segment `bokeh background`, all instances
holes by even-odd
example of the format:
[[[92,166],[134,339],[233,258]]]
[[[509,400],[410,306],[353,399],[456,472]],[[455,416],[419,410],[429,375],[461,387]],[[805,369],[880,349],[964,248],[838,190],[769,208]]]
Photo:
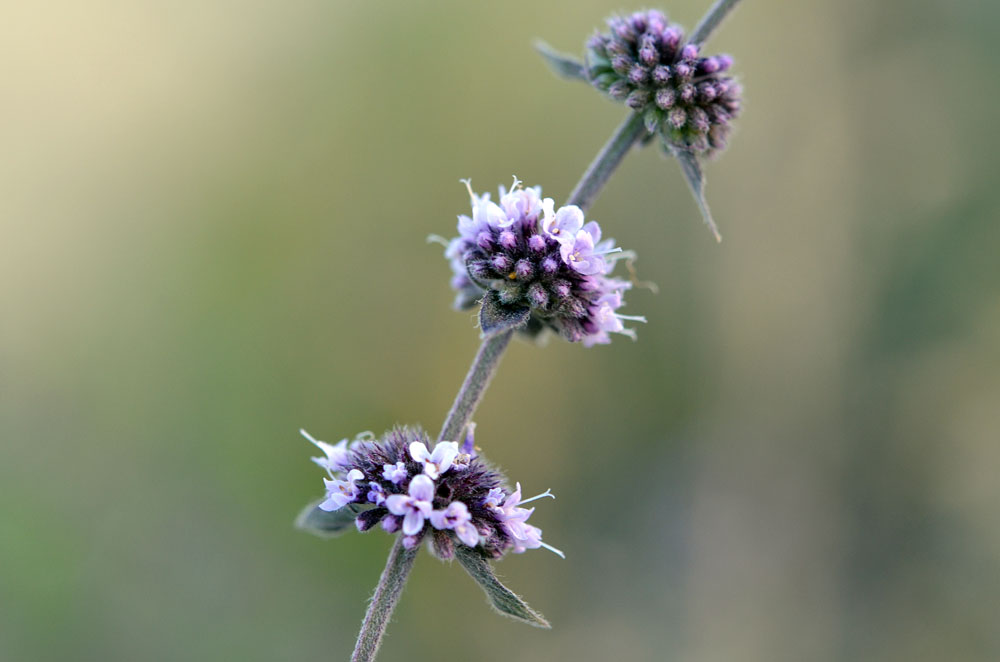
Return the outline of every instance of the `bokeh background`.
[[[587,0],[561,3],[376,2],[7,2],[0,13],[0,660],[345,660],[391,541],[379,532],[325,542],[292,529],[292,517],[323,488],[299,426],[330,441],[404,421],[437,430],[479,341],[472,316],[449,310],[448,267],[427,234],[450,234],[467,204],[461,176],[483,191],[518,176],[561,201],[624,112],[584,85],[556,80],[530,48],[536,36],[571,52],[619,5]],[[1000,659],[1000,243],[997,3],[990,0],[745,2],[709,43],[734,55],[746,89],[745,111],[728,152],[708,168],[710,198],[726,240],[717,246],[699,220],[676,165],[650,149],[630,155],[591,212],[623,245],[640,250],[639,273],[660,290],[632,292],[627,312],[649,317],[636,344],[621,338],[608,347],[514,344],[478,416],[480,445],[532,494],[552,487],[559,500],[542,503],[534,518],[567,560],[539,551],[503,560],[501,574],[556,626],[547,633],[496,617],[461,569],[421,555],[382,652],[382,660],[978,661]],[[690,28],[708,5],[704,0],[674,0],[665,9]]]

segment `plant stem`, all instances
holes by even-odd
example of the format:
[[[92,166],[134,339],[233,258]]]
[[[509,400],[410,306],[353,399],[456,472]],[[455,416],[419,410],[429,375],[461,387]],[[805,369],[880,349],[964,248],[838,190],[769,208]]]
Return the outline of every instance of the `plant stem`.
[[[402,591],[417,554],[417,549],[406,550],[399,535],[391,552],[365,617],[352,658],[352,662],[369,662],[374,660],[390,618]],[[509,330],[487,337],[482,343],[443,425],[438,441],[447,440],[457,441],[472,417],[488,386],[515,331]],[[595,158],[569,197],[567,204],[574,204],[585,210],[590,206],[633,144],[644,135],[645,130],[641,117],[635,113],[630,113]]]
[[[646,133],[641,115],[632,112],[618,128],[594,159],[570,195],[567,204],[577,206],[586,211],[598,196],[603,187],[636,141]]]
[[[514,330],[508,330],[487,338],[482,343],[471,366],[442,428],[438,440],[461,441],[460,436],[468,423],[498,367],[500,360],[513,335]]]
[[[414,564],[418,549],[405,549],[402,542],[402,535],[397,538],[368,609],[352,657],[352,662],[371,662],[375,658],[393,611],[405,585],[408,575]]]
[[[740,0],[717,0],[717,2],[708,10],[692,33],[690,38],[689,43],[699,46],[707,40],[721,22],[732,10]]]

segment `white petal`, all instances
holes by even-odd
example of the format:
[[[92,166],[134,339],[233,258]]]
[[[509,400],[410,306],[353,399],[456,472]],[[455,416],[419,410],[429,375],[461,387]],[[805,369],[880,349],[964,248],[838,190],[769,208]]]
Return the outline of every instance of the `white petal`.
[[[424,517],[419,511],[410,511],[405,515],[402,528],[404,535],[416,535],[423,527],[424,521]]]
[[[455,527],[455,531],[462,542],[468,546],[474,547],[478,544],[480,537],[478,530],[470,523],[464,523]]]
[[[440,442],[436,446],[430,459],[437,467],[438,473],[443,473],[447,471],[458,454],[458,446],[457,442]]]
[[[410,444],[409,449],[410,454],[414,461],[421,462],[427,460],[430,456],[428,449],[424,443],[415,441]]]
[[[426,475],[421,474],[412,479],[409,486],[409,493],[412,498],[419,501],[429,502],[433,500],[434,494],[434,482]]]
[[[408,504],[411,501],[409,496],[398,494],[387,496],[385,504],[390,512],[396,515],[405,515],[409,510]]]
[[[448,525],[448,515],[447,511],[436,510],[431,513],[429,518],[434,528],[441,529],[451,528]]]

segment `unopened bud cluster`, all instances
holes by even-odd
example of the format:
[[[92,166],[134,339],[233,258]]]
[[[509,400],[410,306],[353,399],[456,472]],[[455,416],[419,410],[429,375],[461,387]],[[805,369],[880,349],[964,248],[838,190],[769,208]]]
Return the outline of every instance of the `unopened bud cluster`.
[[[595,222],[586,222],[580,207],[568,205],[555,210],[552,198],[542,198],[540,187],[520,188],[517,179],[510,192],[500,186],[499,204],[491,202],[489,194],[477,195],[469,188],[473,216],[460,215],[458,225],[459,236],[450,241],[446,253],[453,270],[452,287],[457,290],[456,308],[469,308],[485,296],[496,296],[500,304],[511,308],[530,309],[531,313],[524,330],[533,334],[549,327],[571,342],[582,341],[585,346],[610,342],[609,333],[621,333],[634,337],[634,332],[624,327],[623,320],[646,321],[642,318],[621,315],[617,311],[623,304],[623,292],[631,287],[630,282],[608,276],[618,259],[631,256],[615,246],[613,239],[602,239],[601,227]]]
[[[701,56],[698,46],[687,43],[681,26],[669,22],[665,14],[655,10],[635,12],[627,17],[616,16],[608,20],[609,33],[594,35],[587,43],[586,75],[594,86],[643,115],[648,131],[657,132],[671,145],[703,156],[724,149],[731,122],[739,113],[742,87],[727,73],[733,61],[729,55]]]
[[[382,439],[360,438],[350,443],[345,439],[335,445],[316,440],[303,431],[303,435],[323,451],[324,457],[314,457],[313,461],[327,470],[326,499],[319,504],[320,509],[330,512],[346,508],[358,513],[355,522],[359,530],[366,531],[380,524],[389,533],[401,532],[404,546],[411,549],[427,539],[434,554],[443,559],[453,559],[456,543],[478,549],[486,558],[499,558],[509,551],[517,553],[541,547],[563,554],[541,541],[542,531],[526,521],[535,509],[521,506],[538,498],[552,496],[549,492],[522,501],[520,485],[510,494],[504,489],[505,477],[478,457],[471,431],[460,447],[457,441],[441,441],[429,451],[427,435],[417,428],[397,427],[384,435]]]

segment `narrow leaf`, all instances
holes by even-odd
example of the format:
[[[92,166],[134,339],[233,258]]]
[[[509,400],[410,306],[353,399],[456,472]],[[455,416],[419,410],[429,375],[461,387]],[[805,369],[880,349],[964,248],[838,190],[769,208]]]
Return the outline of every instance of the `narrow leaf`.
[[[542,40],[536,40],[534,44],[536,50],[541,54],[552,71],[560,77],[572,80],[579,80],[586,81],[587,79],[583,63],[579,60],[572,56],[558,52]]]
[[[358,514],[367,508],[361,506],[350,504],[332,512],[322,510],[317,506],[325,499],[319,499],[303,509],[295,520],[295,526],[320,537],[329,538],[336,537],[348,530],[355,530],[355,520]]]
[[[455,550],[456,557],[463,567],[485,592],[490,604],[500,613],[533,626],[548,629],[552,627],[543,616],[534,610],[509,589],[499,582],[490,564],[476,549],[458,545]]]
[[[525,306],[507,306],[501,303],[495,291],[489,291],[483,297],[479,316],[482,335],[485,338],[507,330],[513,329],[525,323],[530,316],[530,309]]]
[[[721,242],[722,238],[710,212],[704,193],[705,181],[701,168],[696,156],[690,151],[669,145],[670,152],[678,161],[691,191],[700,210],[704,221],[712,232],[718,242]]]

